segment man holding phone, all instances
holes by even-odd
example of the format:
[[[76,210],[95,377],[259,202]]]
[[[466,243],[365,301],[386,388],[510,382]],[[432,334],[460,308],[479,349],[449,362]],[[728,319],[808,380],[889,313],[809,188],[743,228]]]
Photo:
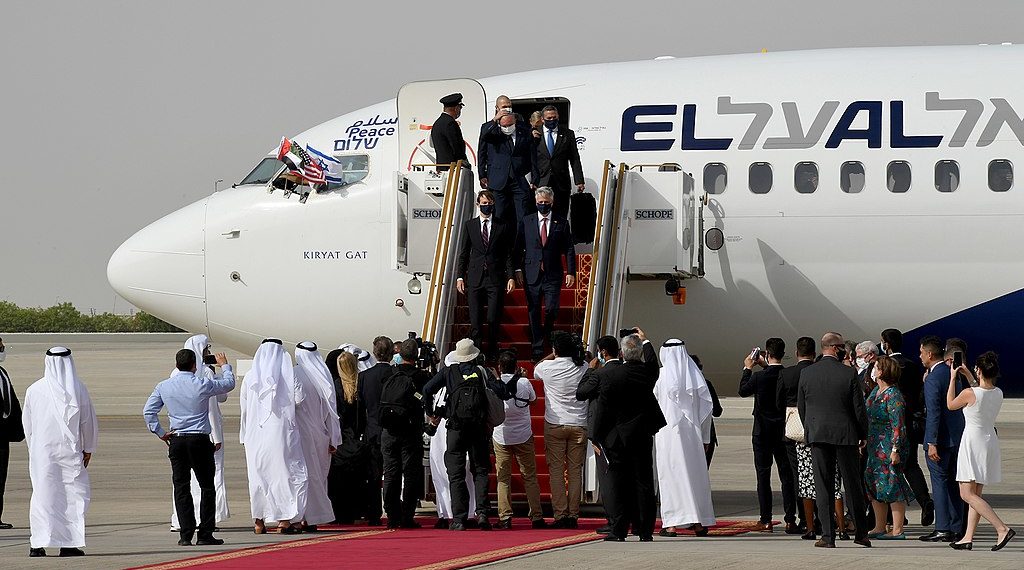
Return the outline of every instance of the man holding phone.
[[[946,394],[949,388],[950,369],[944,358],[954,359],[955,351],[944,351],[941,339],[935,336],[925,336],[920,343],[921,362],[928,371],[924,383],[924,395],[926,410],[925,441],[927,453],[927,463],[930,474],[935,512],[935,531],[918,539],[927,542],[955,542],[964,529],[964,503],[961,498],[956,480],[957,459],[961,437],[965,426],[962,410],[949,410],[946,404]],[[959,386],[953,392],[959,394]]]

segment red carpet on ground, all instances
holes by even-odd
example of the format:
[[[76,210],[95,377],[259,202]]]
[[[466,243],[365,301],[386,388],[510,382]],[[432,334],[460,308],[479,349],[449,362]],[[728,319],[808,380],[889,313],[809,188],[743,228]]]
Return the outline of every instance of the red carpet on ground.
[[[533,530],[526,519],[517,520],[513,530],[495,530],[488,532],[473,530],[458,532],[431,529],[434,519],[423,519],[424,529],[394,531],[376,527],[357,526],[343,527],[320,527],[332,530],[311,535],[298,540],[139,567],[149,570],[166,570],[190,568],[209,570],[249,570],[255,568],[371,568],[375,570],[447,570],[464,568],[511,557],[602,539],[593,531],[606,522],[601,519],[582,519],[577,530]]]

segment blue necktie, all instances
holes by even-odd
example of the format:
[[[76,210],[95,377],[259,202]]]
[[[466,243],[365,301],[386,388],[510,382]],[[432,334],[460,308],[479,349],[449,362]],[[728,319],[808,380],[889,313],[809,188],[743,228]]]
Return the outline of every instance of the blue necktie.
[[[547,130],[547,148],[549,152],[549,155],[553,155],[554,141],[553,134],[553,130]]]

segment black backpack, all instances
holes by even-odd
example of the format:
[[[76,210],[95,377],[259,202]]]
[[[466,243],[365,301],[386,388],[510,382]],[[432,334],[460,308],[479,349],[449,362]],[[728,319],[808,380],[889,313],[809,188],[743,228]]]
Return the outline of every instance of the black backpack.
[[[404,430],[412,426],[415,412],[420,410],[419,406],[410,401],[409,395],[416,391],[415,384],[412,378],[405,372],[397,368],[394,373],[383,382],[381,394],[381,402],[378,410],[380,426],[385,429],[396,431]]]
[[[455,368],[455,373],[460,378],[448,396],[448,406],[447,417],[448,425],[453,429],[461,429],[473,426],[486,426],[488,415],[488,404],[484,379],[481,370],[475,366],[467,372],[463,372],[461,365]]]

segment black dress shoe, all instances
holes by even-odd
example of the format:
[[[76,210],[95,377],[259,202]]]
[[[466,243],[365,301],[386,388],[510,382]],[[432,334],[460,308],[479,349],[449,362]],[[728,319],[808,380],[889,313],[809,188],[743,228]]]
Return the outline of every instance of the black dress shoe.
[[[199,538],[195,541],[197,546],[218,546],[224,544],[224,540],[209,536],[210,537]]]
[[[450,523],[449,519],[445,518],[439,518],[434,525],[433,529],[449,529]]]
[[[797,524],[793,523],[786,523],[785,528],[785,534],[794,535],[798,534],[802,534],[803,531],[801,529]]]
[[[1017,533],[1011,528],[1008,532],[1006,536],[998,543],[991,548],[991,551],[997,551],[1002,549]]]
[[[600,534],[605,535],[611,534],[611,529],[610,525],[605,525],[595,530],[596,534]]]
[[[973,548],[973,542],[962,543],[954,542],[949,544],[950,547],[956,550],[966,550],[971,551]]]
[[[466,529],[465,525],[461,522],[453,521],[448,525],[448,530],[453,531],[465,531]]]
[[[815,540],[817,537],[813,530],[811,530],[801,536],[801,539],[808,540]]]
[[[851,538],[850,534],[845,531],[841,531],[843,532],[839,532],[837,536],[839,540],[846,541],[850,540]]]
[[[400,528],[400,524],[398,520],[389,518],[387,523],[386,528],[391,529],[396,529]]]
[[[59,552],[59,557],[72,557],[85,556],[84,551],[78,548],[61,548]]]
[[[401,523],[400,527],[404,529],[417,529],[422,528],[422,525],[414,520],[408,520]]]
[[[0,521],[0,530],[7,530],[12,529],[14,528],[12,524],[11,523],[7,523]]]
[[[854,543],[861,546],[868,548],[872,547],[871,541],[865,537],[866,538],[859,538],[854,540]]]
[[[512,521],[510,517],[509,519],[500,520],[493,526],[497,529],[502,530],[508,530],[512,529]]]
[[[191,539],[184,538],[180,538],[177,543],[178,546],[192,546],[192,544]]]
[[[44,548],[30,548],[29,557],[46,557],[46,552]]]
[[[568,517],[564,517],[554,521],[551,525],[551,528],[560,529],[568,529],[573,528],[571,525],[571,519]]]
[[[642,535],[638,538],[640,542],[652,542],[653,540],[653,536],[651,535]]]
[[[695,536],[700,537],[705,537],[709,535],[709,529],[702,525],[698,524],[693,527],[693,529]]]
[[[930,526],[934,523],[935,513],[934,502],[930,500],[922,507],[921,518],[920,522],[922,526]]]
[[[952,532],[933,531],[932,533],[919,537],[919,540],[925,542],[953,542],[955,538]]]
[[[617,536],[613,534],[609,534],[603,538],[604,541],[615,542],[624,542],[625,538]]]
[[[478,528],[483,531],[490,531],[492,528],[491,524],[488,519],[486,515],[481,515],[476,518]]]
[[[533,529],[546,529],[550,527],[544,519],[538,519],[532,521],[531,525]]]
[[[658,532],[659,536],[666,537],[677,537],[678,533],[674,531],[668,530],[667,528],[663,528]]]

